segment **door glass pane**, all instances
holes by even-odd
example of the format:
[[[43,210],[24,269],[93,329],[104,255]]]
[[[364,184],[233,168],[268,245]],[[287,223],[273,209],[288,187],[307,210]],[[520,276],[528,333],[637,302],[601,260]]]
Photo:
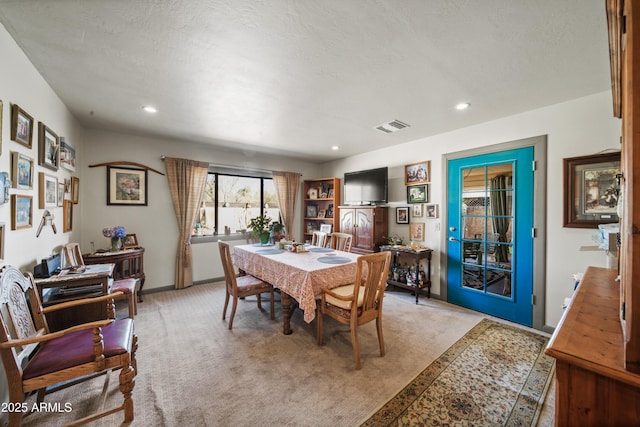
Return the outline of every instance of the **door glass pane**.
[[[462,246],[462,286],[491,294],[510,297],[511,289],[512,241],[511,237],[513,222],[513,185],[512,181],[513,167],[512,163],[462,169],[463,187],[461,197],[461,223],[464,229],[461,234]]]

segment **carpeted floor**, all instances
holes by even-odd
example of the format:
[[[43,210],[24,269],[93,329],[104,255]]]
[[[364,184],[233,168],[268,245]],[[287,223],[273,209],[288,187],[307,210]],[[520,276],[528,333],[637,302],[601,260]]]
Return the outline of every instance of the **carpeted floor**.
[[[543,353],[548,341],[547,337],[487,319],[483,320],[452,346],[364,423],[362,427],[379,426],[437,425],[502,426],[531,426],[536,425],[547,390],[553,377],[554,360]]]
[[[348,328],[329,319],[325,323],[324,346],[318,347],[315,342],[316,323],[306,324],[298,310],[292,318],[293,335],[282,335],[282,314],[277,302],[276,321],[269,320],[267,311],[258,310],[253,297],[240,302],[232,332],[221,318],[224,295],[223,283],[213,283],[180,290],[146,295],[136,318],[136,332],[139,338],[138,371],[134,393],[135,417],[132,426],[242,426],[267,425],[292,426],[356,426],[402,389],[426,367],[486,316],[436,300],[422,298],[417,306],[412,294],[387,291],[384,306],[384,332],[386,355],[380,358],[374,323],[364,325],[359,332],[363,369],[355,371]],[[81,416],[93,405],[103,381],[96,379],[48,396],[47,402],[71,403],[71,413],[35,413],[26,417],[24,426],[55,425]],[[113,426],[122,423],[124,415],[120,412],[91,424],[95,426]],[[116,373],[112,377],[108,403],[115,404],[121,402]]]

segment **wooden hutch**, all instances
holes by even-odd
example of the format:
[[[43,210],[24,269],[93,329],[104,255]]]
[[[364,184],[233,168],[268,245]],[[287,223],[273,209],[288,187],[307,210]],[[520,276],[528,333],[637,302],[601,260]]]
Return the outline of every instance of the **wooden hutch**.
[[[555,426],[623,426],[640,425],[640,191],[640,77],[640,0],[606,0],[609,37],[614,115],[622,119],[621,186],[622,212],[620,222],[620,270],[589,267],[547,348],[546,353],[556,359]]]

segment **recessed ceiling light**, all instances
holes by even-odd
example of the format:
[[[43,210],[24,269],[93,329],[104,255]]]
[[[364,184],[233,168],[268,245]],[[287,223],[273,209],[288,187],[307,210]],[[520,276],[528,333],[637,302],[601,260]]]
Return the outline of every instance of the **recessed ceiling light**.
[[[335,145],[330,148],[335,151],[335,150],[339,150],[339,146],[335,146]]]
[[[470,104],[471,103],[465,102],[455,105],[457,106],[454,107],[458,110],[464,110],[468,108],[469,108]]]
[[[158,110],[154,107],[150,106],[142,106],[143,110],[148,113],[156,113],[157,111]]]

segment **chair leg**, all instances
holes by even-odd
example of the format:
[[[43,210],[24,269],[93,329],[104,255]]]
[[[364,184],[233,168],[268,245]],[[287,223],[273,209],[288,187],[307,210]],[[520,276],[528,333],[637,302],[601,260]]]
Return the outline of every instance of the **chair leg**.
[[[18,409],[23,402],[24,396],[21,389],[15,389],[13,390],[9,390],[10,397],[9,402],[13,403]],[[15,411],[9,411],[9,422],[8,427],[20,427],[23,412],[19,410]],[[8,385],[11,387],[11,384]]]
[[[270,313],[271,311],[270,319],[273,320],[275,319],[275,307],[274,294],[274,290],[273,285],[270,290]]]
[[[131,422],[134,418],[134,410],[133,401],[131,395],[135,384],[134,380],[135,374],[134,370],[129,363],[128,363],[123,366],[119,375],[119,381],[120,383],[119,388],[124,397],[123,408],[125,415],[125,422]]]
[[[129,317],[129,318],[133,319],[134,318],[136,313],[135,304],[135,292],[126,295],[128,301]]]
[[[357,370],[361,369],[362,365],[361,364],[359,348],[357,334],[357,325],[352,324],[351,327],[351,337],[354,354],[354,356],[356,364],[356,370]]]
[[[231,314],[230,316],[228,329],[231,331],[234,318],[236,311],[238,299],[234,296],[233,298]]]
[[[378,338],[380,350],[380,355],[382,358],[385,354],[382,325],[382,319],[380,315],[376,318],[376,324],[377,328]]]
[[[323,342],[323,315],[320,307],[318,307],[316,319],[317,319],[317,346],[321,346]]]
[[[228,291],[227,290],[226,294],[224,306],[222,315],[222,319],[225,320],[227,308],[228,306],[230,296]]]

